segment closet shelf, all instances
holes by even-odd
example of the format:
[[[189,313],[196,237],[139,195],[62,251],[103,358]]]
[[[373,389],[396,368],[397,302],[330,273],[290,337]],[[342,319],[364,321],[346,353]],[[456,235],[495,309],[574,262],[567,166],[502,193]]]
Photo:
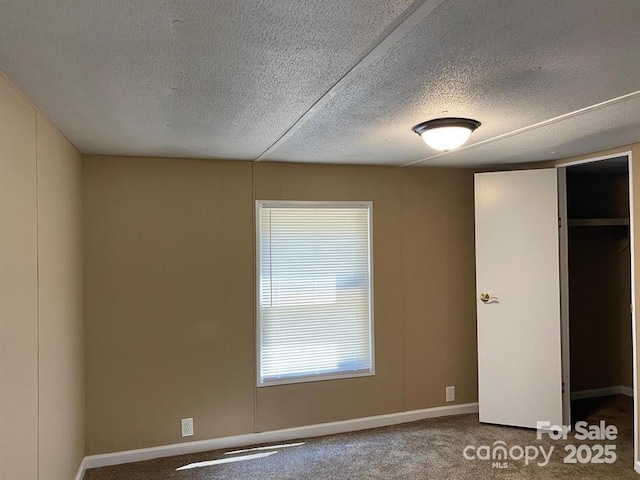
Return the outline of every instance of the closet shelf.
[[[583,227],[598,226],[628,226],[630,222],[629,223],[629,218],[590,218],[586,219],[568,219],[568,226],[579,226]]]

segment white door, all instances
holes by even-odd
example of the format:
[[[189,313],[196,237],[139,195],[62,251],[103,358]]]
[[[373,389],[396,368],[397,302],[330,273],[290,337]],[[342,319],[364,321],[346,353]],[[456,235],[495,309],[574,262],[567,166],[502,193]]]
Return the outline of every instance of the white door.
[[[535,428],[538,421],[547,421],[554,425],[562,425],[562,381],[558,214],[558,184],[556,169],[475,174],[476,256],[479,397],[479,417],[481,422]]]

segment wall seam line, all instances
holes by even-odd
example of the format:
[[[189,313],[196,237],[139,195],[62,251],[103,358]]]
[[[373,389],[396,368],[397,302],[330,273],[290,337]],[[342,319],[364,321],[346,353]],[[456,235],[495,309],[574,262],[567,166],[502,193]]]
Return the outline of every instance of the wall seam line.
[[[105,310],[103,320],[103,328],[106,335],[107,353],[107,413],[107,445],[108,451],[113,451],[113,446],[112,431],[110,419],[112,412],[112,360],[113,354],[110,342],[109,325],[110,325],[109,316],[110,287],[109,272],[109,183],[109,162],[104,162],[105,207],[105,268],[104,272],[105,280]]]
[[[142,183],[142,161],[136,161],[137,178],[138,208],[138,252],[140,252],[137,260],[138,276],[139,283],[138,288],[138,306],[137,333],[139,341],[137,352],[140,366],[137,374],[140,376],[141,380],[138,385],[139,391],[139,398],[145,398],[147,390],[144,379],[144,356],[142,343],[144,336],[143,299],[143,262],[142,257],[144,228],[143,224],[142,207],[143,202]],[[144,414],[144,408],[141,402],[137,407],[141,418]],[[146,433],[143,426],[141,434],[144,439]]]
[[[257,297],[258,293],[257,284],[257,251],[256,253],[257,244],[256,233],[257,235],[256,220],[256,165],[252,161],[251,168],[252,194],[252,203],[251,207],[252,215],[252,286],[253,292],[252,299],[253,303],[252,314],[252,319],[253,341],[252,345],[253,359],[252,365],[253,369],[253,402],[254,406],[253,425],[253,433],[257,432],[259,420],[258,390],[256,383],[258,372],[257,361],[258,363],[257,344],[258,340],[257,335]]]
[[[39,226],[39,211],[40,207],[39,200],[38,167],[38,113],[36,110],[35,115],[35,177],[36,209],[36,302],[36,322],[37,368],[36,372],[37,400],[37,419],[36,423],[37,445],[36,452],[37,456],[36,471],[38,480],[40,477],[40,421],[41,416],[40,403],[40,249]]]
[[[226,251],[226,241],[227,229],[226,218],[227,220],[226,207],[226,194],[227,180],[226,175],[227,173],[225,165],[221,169],[222,197],[222,233],[221,238],[223,257],[222,269],[226,277],[227,272]],[[223,335],[223,345],[224,359],[228,358],[229,329],[228,325],[230,321],[227,311],[228,302],[227,301],[227,282],[224,281],[222,293],[222,313],[223,319],[222,323]],[[225,431],[229,431],[229,404],[230,400],[227,392],[225,396],[223,405],[224,405],[225,418],[224,425]],[[224,374],[224,385],[227,386],[229,376],[228,371],[225,367]]]
[[[166,297],[166,274],[167,266],[164,257],[166,254],[166,189],[166,179],[167,159],[162,159],[161,170],[161,229],[161,240],[162,244],[161,251],[163,256],[162,267],[162,301],[164,304]],[[164,423],[163,427],[164,435],[164,442],[167,443],[168,437],[168,430],[167,426],[168,420],[168,388],[166,388],[167,368],[168,361],[167,358],[167,323],[166,308],[162,308],[163,350],[163,376],[165,388],[163,389],[164,397],[163,413]]]
[[[198,255],[199,259],[199,303],[200,311],[199,328],[200,332],[199,339],[200,343],[199,354],[200,361],[199,364],[200,370],[199,415],[200,419],[206,418],[206,409],[205,394],[203,386],[205,385],[205,357],[206,341],[204,335],[204,326],[206,322],[205,316],[204,301],[206,291],[204,284],[206,273],[203,249],[204,220],[203,209],[203,184],[206,173],[205,166],[206,162],[198,162],[198,191],[199,213],[198,231],[199,249]]]
[[[401,299],[401,316],[402,320],[401,324],[402,330],[402,342],[403,347],[402,364],[403,383],[402,396],[402,404],[404,412],[408,410],[407,401],[407,383],[406,360],[406,354],[407,350],[406,345],[406,322],[405,299],[405,291],[404,287],[405,283],[404,245],[405,205],[405,175],[404,171],[400,171],[400,216],[401,220],[400,233],[400,263],[402,292]]]

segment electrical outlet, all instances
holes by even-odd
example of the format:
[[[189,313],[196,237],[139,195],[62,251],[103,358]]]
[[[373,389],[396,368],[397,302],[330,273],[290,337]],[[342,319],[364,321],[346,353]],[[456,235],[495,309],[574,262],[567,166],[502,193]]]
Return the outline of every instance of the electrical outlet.
[[[192,436],[194,435],[194,431],[193,418],[183,418],[185,419],[181,419],[181,431],[182,437]]]
[[[446,402],[451,402],[455,401],[455,386],[450,386],[446,387]]]

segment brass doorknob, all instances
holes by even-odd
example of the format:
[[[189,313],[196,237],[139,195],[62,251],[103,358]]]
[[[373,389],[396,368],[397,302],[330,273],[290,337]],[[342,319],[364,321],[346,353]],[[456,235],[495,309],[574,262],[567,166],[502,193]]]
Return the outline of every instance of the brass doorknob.
[[[492,300],[498,300],[498,298],[496,297],[491,296],[487,293],[484,292],[480,294],[480,300],[484,303],[486,303]]]

